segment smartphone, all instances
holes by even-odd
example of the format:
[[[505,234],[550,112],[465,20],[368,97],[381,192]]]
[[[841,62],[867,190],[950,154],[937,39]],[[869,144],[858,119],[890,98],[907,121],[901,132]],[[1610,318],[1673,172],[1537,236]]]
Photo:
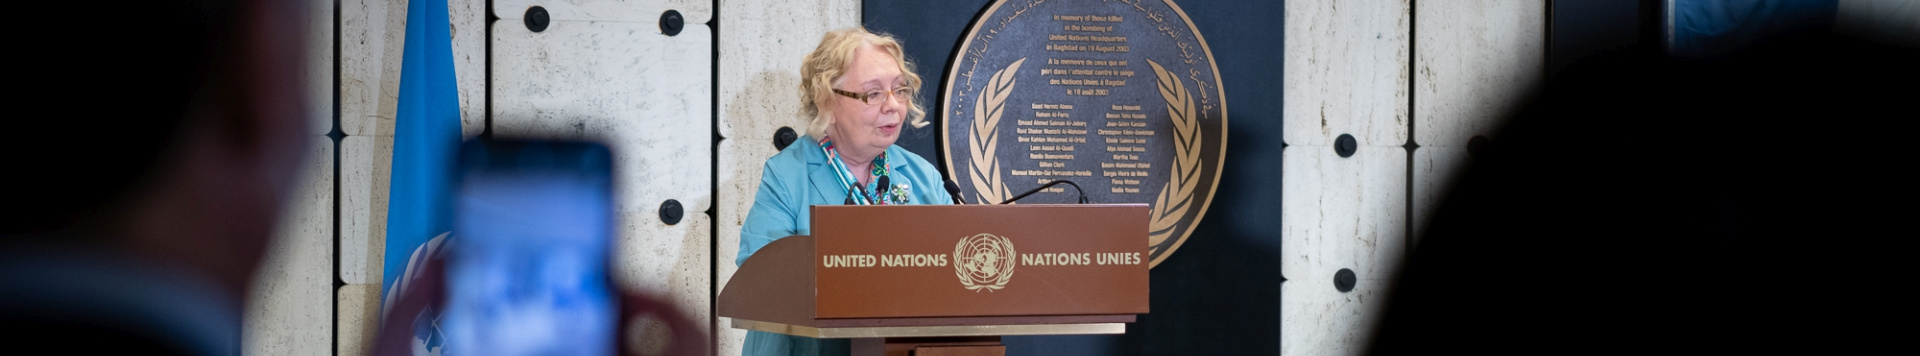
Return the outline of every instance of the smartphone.
[[[437,324],[444,337],[446,354],[529,355],[614,355],[619,304],[609,271],[613,239],[612,184],[609,149],[599,144],[576,142],[475,140],[462,145],[458,182],[454,198],[455,228],[448,244],[445,310]]]

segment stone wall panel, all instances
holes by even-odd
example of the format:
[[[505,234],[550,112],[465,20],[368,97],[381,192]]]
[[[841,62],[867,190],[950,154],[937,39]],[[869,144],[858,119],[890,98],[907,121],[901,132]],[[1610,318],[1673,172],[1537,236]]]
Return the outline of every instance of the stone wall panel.
[[[333,268],[334,142],[326,136],[308,136],[305,163],[267,250],[266,256],[256,273],[245,307],[242,348],[247,354],[298,355],[325,355],[333,341],[332,320],[333,312]]]
[[[1291,1],[1286,3],[1284,90],[1284,141],[1293,145],[1331,145],[1340,134],[1350,134],[1363,144],[1400,145],[1408,139],[1409,21],[1409,9],[1406,1]]]
[[[1476,136],[1490,143],[1499,124],[1518,113],[1545,81],[1546,9],[1540,1],[1501,1],[1485,0],[1458,3],[1419,2],[1416,9],[1415,94],[1413,100],[1415,141],[1420,147],[1415,153],[1413,179],[1415,232],[1423,231],[1426,218],[1458,169],[1465,166],[1467,149]]]
[[[356,136],[392,136],[399,91],[399,81],[404,51],[407,1],[355,0],[342,0],[340,12],[340,125],[344,134]],[[484,0],[448,0],[451,39],[459,97],[463,134],[468,137],[476,136],[485,130],[485,23]]]
[[[711,222],[705,212],[710,207],[713,149],[711,31],[705,26],[689,26],[676,36],[661,35],[655,22],[566,20],[562,15],[538,33],[504,19],[493,27],[492,72],[493,128],[497,137],[590,140],[605,143],[613,150],[618,246],[615,275],[627,290],[664,295],[700,321],[711,316]],[[662,203],[670,199],[680,202],[682,221],[669,225],[661,219]]]
[[[1286,279],[1281,293],[1281,353],[1293,355],[1358,354],[1380,313],[1385,289],[1405,253],[1406,152],[1399,146],[1362,146],[1350,157],[1340,158],[1331,147],[1293,145],[1283,152],[1283,178],[1281,272]],[[1353,271],[1355,287],[1345,293],[1334,288],[1336,276],[1342,269]]]
[[[657,24],[665,11],[672,10],[681,13],[685,27],[702,26],[712,17],[713,2],[709,0],[580,0],[566,1],[544,0],[495,0],[493,7],[495,14],[503,20],[521,21],[530,7],[538,6],[547,11],[550,21],[591,21],[644,22]]]

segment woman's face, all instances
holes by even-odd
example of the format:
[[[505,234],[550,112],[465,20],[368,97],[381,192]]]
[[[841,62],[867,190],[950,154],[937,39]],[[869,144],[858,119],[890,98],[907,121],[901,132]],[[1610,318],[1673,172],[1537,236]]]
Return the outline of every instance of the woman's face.
[[[834,95],[834,102],[831,107],[833,121],[828,129],[828,134],[844,155],[859,155],[851,158],[861,160],[873,159],[896,141],[900,132],[910,98],[887,94],[906,85],[904,76],[892,55],[878,47],[868,44],[857,49],[846,70],[834,88],[855,93],[881,93],[865,101],[841,95]]]

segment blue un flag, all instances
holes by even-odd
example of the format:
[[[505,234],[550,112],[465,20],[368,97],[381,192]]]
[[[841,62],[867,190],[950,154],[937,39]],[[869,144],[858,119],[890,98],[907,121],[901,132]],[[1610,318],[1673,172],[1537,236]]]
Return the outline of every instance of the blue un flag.
[[[452,228],[452,178],[461,132],[447,0],[412,0],[409,4],[396,117],[382,284],[388,308],[405,292],[419,263],[434,254]],[[443,341],[433,321],[438,319],[438,310],[428,310],[428,321],[417,330],[414,342],[416,353],[438,354]]]

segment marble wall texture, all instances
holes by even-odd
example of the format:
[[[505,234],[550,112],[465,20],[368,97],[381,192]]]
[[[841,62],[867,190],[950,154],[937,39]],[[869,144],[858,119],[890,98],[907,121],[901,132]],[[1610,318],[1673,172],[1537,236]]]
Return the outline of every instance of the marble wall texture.
[[[307,120],[305,160],[271,241],[244,305],[241,350],[247,355],[326,355],[333,346],[333,293],[335,180],[334,164],[336,148],[334,140],[326,135],[333,130],[334,66],[335,2],[326,0],[313,0],[302,10],[306,59],[302,70],[306,86]]]
[[[332,138],[316,135],[307,137],[306,161],[270,244],[267,255],[255,277],[245,308],[242,333],[242,351],[249,355],[328,355],[332,349],[334,308],[333,267],[334,145]]]
[[[337,248],[339,252],[338,277],[344,285],[337,292],[338,347],[343,355],[358,355],[371,345],[373,334],[378,325],[383,261],[385,249],[386,214],[392,159],[393,137],[389,136],[345,136],[340,141],[338,227],[340,236]]]
[[[718,90],[720,134],[715,223],[717,227],[713,265],[716,287],[723,287],[737,268],[734,263],[738,253],[740,230],[759,185],[765,160],[778,152],[773,143],[774,134],[781,126],[791,128],[804,135],[806,119],[800,116],[799,68],[802,58],[818,44],[821,35],[829,30],[860,25],[860,2],[848,0],[772,0],[768,1],[721,1],[720,53]],[[715,318],[717,355],[739,355],[745,332],[731,327],[728,318]]]
[[[713,156],[714,152],[712,31],[702,22],[711,17],[711,3],[684,1],[494,2],[492,14],[501,19],[492,26],[490,99],[493,131],[497,137],[586,139],[606,143],[613,151],[618,239],[614,275],[625,290],[662,295],[697,320],[709,320],[712,314],[712,226],[707,212],[712,204]],[[545,7],[551,21],[543,31],[533,32],[523,20],[529,6]],[[659,21],[666,10],[679,11],[686,26],[676,35],[663,34]],[[684,218],[671,224],[660,217],[664,201],[678,201]],[[641,347],[662,342],[663,334],[642,332]]]
[[[391,136],[399,86],[399,78],[404,48],[407,5],[405,0],[342,0],[339,8],[340,64],[340,128],[348,136]],[[485,76],[485,0],[448,0],[455,69],[459,91],[463,130],[467,136],[475,136],[485,130],[484,100]]]
[[[1282,273],[1288,281],[1281,286],[1281,353],[1299,355],[1356,354],[1362,352],[1396,267],[1414,247],[1421,220],[1468,157],[1468,143],[1474,136],[1489,136],[1501,118],[1513,113],[1545,77],[1545,5],[1539,2],[1494,0],[1421,2],[1401,1],[1290,1],[1286,3],[1285,134],[1282,217]],[[1350,157],[1340,157],[1332,146],[1341,134],[1353,135],[1358,147]],[[1342,293],[1333,281],[1341,269],[1353,271],[1354,287]]]
[[[1370,324],[1383,300],[1384,285],[1406,248],[1406,144],[1410,130],[1408,113],[1411,10],[1407,1],[1291,1],[1286,4],[1284,119],[1286,148],[1283,155],[1281,273],[1287,280],[1281,287],[1281,353],[1291,355],[1325,355],[1361,353]],[[1340,157],[1333,148],[1338,136],[1352,134],[1358,146],[1350,157]],[[1333,282],[1341,268],[1353,271],[1357,284],[1348,292],[1337,291]]]
[[[1480,0],[1468,3],[1442,2],[1418,2],[1415,9],[1415,94],[1413,98],[1415,155],[1413,180],[1414,232],[1422,231],[1425,219],[1451,178],[1469,157],[1467,148],[1473,137],[1479,136],[1490,142],[1499,123],[1517,112],[1544,83],[1546,67],[1546,7],[1538,1],[1514,0]]]

